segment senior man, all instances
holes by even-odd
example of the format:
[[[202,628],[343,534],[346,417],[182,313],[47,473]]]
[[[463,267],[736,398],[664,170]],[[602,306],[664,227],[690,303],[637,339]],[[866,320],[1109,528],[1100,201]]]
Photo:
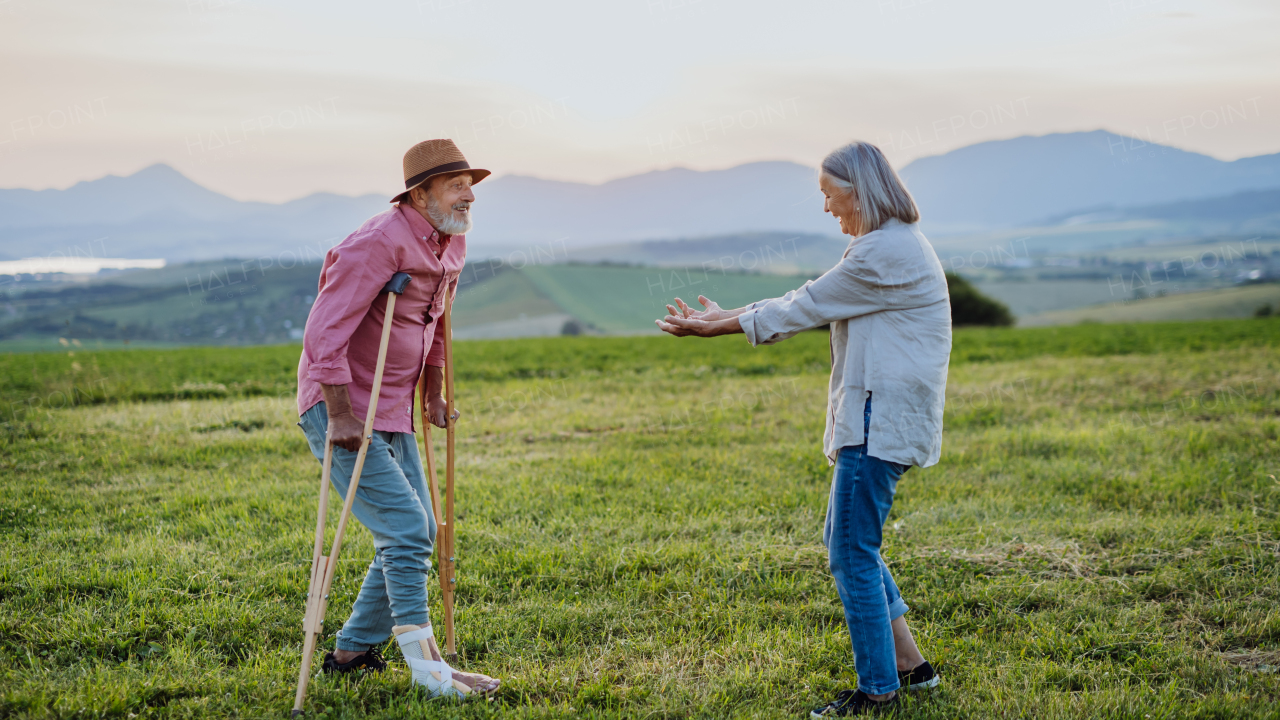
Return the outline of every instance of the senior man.
[[[351,612],[322,668],[327,673],[383,670],[386,664],[376,649],[394,633],[406,658],[420,660],[413,671],[414,682],[427,687],[432,696],[464,697],[496,691],[499,681],[484,675],[457,672],[445,665],[429,627],[427,584],[436,527],[414,431],[414,391],[420,376],[426,375],[427,415],[434,426],[446,427],[446,404],[443,395],[444,336],[439,330],[446,293],[455,294],[466,253],[465,234],[471,227],[472,185],[490,174],[487,170],[471,168],[452,140],[427,140],[412,147],[403,158],[405,190],[393,198],[394,207],[374,217],[328,252],[320,275],[318,295],[307,322],[298,372],[299,423],[317,460],[323,459],[327,431],[334,446],[331,475],[333,486],[345,499],[368,411],[387,296],[379,291],[395,272],[409,273],[413,279],[396,305],[372,438],[351,512],[374,536],[375,553]]]

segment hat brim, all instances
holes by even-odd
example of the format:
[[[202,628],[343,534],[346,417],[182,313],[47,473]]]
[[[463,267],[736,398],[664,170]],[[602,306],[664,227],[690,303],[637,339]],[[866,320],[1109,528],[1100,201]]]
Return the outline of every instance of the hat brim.
[[[419,182],[393,197],[389,202],[394,203],[402,202],[408,197],[410,190],[426,185],[434,178],[443,175],[470,173],[472,178],[472,185],[477,184],[492,173],[487,169],[471,168],[464,170],[460,170],[444,171],[439,173],[435,173],[424,178]]]

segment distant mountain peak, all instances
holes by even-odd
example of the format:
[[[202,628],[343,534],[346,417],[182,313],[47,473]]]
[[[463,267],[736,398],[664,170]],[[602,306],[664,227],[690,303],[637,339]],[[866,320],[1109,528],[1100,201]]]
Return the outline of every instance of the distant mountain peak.
[[[180,186],[195,187],[205,192],[214,193],[189,178],[173,167],[164,163],[156,163],[126,175],[108,174],[102,177],[91,180],[80,181],[67,190],[84,192],[84,188],[125,185],[172,186],[176,184]]]
[[[154,178],[169,179],[180,178],[189,182],[193,182],[182,173],[168,164],[160,162],[147,166],[126,177],[133,178],[143,178],[150,179]]]

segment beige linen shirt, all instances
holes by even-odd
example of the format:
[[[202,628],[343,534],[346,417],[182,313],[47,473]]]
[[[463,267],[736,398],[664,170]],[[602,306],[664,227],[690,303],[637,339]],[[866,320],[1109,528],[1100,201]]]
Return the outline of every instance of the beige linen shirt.
[[[754,303],[739,319],[751,345],[771,344],[830,322],[832,365],[823,451],[833,465],[841,448],[864,443],[864,405],[870,391],[874,400],[867,442],[868,455],[905,465],[925,467],[936,464],[940,457],[945,389],[952,338],[949,296],[943,268],[934,250],[917,226],[894,219],[877,230],[852,240],[839,264],[820,277],[779,298]]]

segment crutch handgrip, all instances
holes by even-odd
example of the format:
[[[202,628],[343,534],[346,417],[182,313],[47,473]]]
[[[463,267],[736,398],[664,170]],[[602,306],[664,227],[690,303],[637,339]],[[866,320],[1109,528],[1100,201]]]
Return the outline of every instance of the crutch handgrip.
[[[412,278],[409,274],[401,272],[396,272],[381,290],[382,293],[393,293],[401,296]]]

